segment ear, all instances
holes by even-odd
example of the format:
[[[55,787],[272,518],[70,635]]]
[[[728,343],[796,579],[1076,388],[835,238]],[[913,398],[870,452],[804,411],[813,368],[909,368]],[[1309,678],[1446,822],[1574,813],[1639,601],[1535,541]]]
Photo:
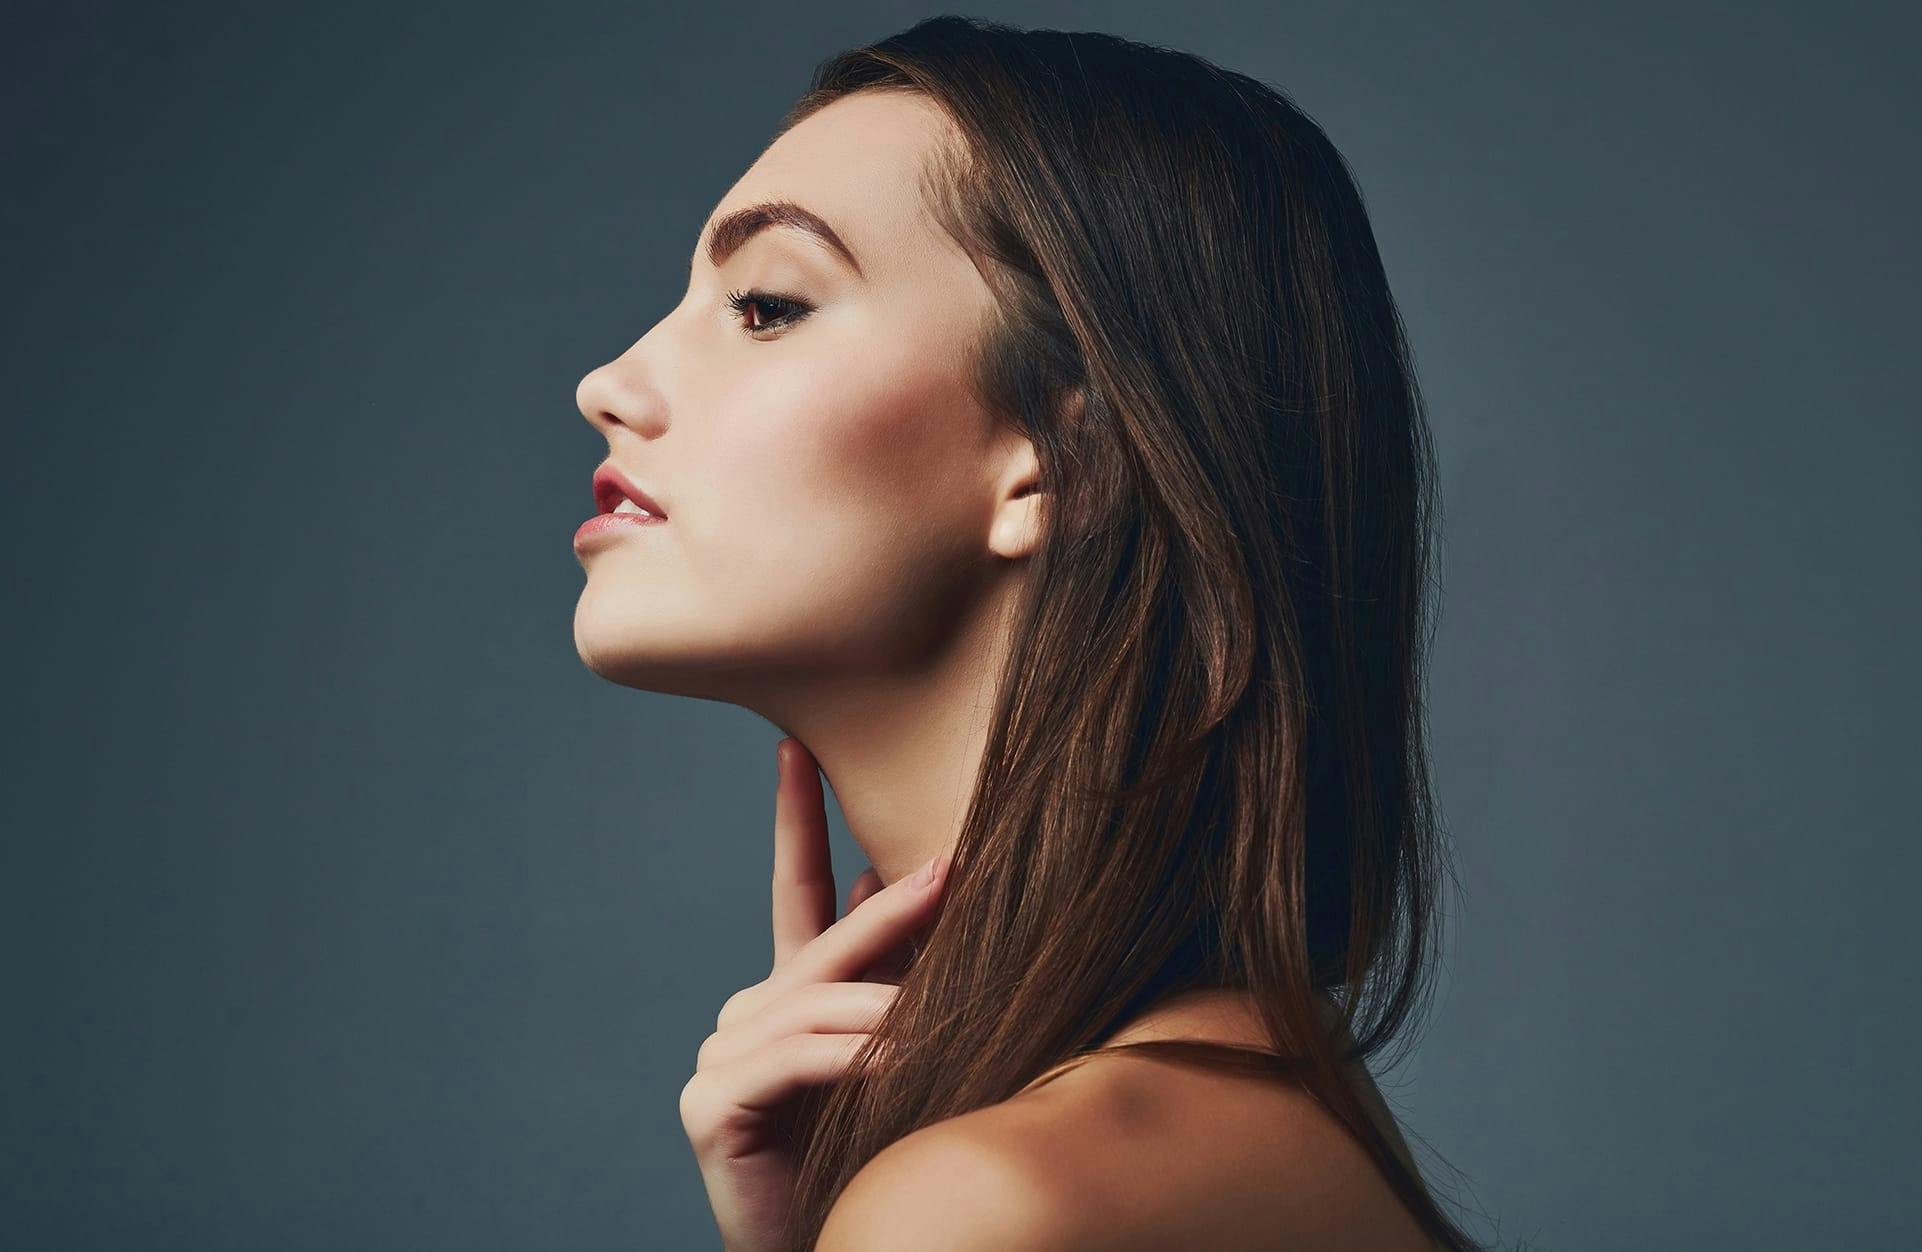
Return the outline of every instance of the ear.
[[[997,467],[996,500],[988,544],[995,554],[1007,559],[1019,559],[1030,555],[1042,540],[1046,519],[1043,512],[1052,506],[1051,491],[1045,481],[1030,439],[1011,429],[1004,432],[1002,459]],[[1079,419],[1084,405],[1084,392],[1080,386],[1073,386],[1064,395],[1058,420],[1071,422]]]
[[[1010,432],[1004,436],[1003,446],[1007,449],[998,463],[994,507],[988,539],[990,549],[996,556],[1012,560],[1029,556],[1041,539],[1043,493],[1039,465],[1031,443],[1025,436]]]

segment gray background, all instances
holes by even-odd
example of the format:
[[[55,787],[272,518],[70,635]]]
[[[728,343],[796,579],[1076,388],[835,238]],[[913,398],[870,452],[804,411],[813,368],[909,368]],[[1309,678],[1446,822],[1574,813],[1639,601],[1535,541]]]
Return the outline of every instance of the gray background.
[[[581,574],[569,546],[605,445],[572,407],[576,380],[625,348],[678,300],[695,231],[823,56],[938,11],[914,6],[414,9],[10,5],[4,55],[7,732],[0,1243],[16,1249],[697,1248],[715,1240],[675,1100],[722,1000],[766,973],[773,728],[739,709],[614,688],[585,670],[570,639]],[[1257,6],[991,5],[963,11],[1029,24],[1105,30],[1196,51],[1291,91],[1354,163],[1419,358],[1444,468],[1446,591],[1430,689],[1437,772],[1461,880],[1438,1007],[1416,1057],[1384,1080],[1405,1119],[1461,1171],[1478,1233],[1540,1248],[1914,1248],[1922,1239],[1915,1181],[1918,601],[1916,33],[1889,7]],[[842,887],[863,865],[836,816]]]

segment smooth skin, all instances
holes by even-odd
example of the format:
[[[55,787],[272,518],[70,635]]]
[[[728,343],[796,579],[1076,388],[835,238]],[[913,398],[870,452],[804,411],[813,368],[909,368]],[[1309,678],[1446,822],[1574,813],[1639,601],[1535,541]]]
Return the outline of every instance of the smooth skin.
[[[966,358],[994,304],[969,256],[929,217],[920,186],[922,164],[948,124],[934,106],[897,96],[856,95],[831,104],[777,138],[720,200],[696,243],[684,299],[617,358],[587,373],[576,390],[576,406],[607,443],[607,458],[656,498],[668,518],[579,554],[587,576],[573,619],[577,651],[592,671],[623,686],[726,702],[759,713],[818,757],[853,837],[888,884],[953,844],[985,745],[1008,614],[1040,535],[1040,468],[1029,441],[995,419],[974,396]],[[790,199],[826,219],[859,258],[859,274],[808,235],[789,227],[764,229],[716,268],[707,255],[714,224],[736,210],[773,199]],[[815,306],[800,320],[776,325],[774,307],[732,308],[728,296],[756,288],[791,294]]]
[[[1429,1245],[1356,1143],[1306,1096],[1287,1088],[1138,1057],[1107,1055],[1056,1068],[1004,1102],[927,1127],[884,1149],[851,1180],[828,1217],[815,1252],[1151,1251],[1179,1247],[1420,1252]],[[768,977],[728,998],[680,1096],[680,1113],[727,1252],[777,1252],[797,1173],[790,1114],[807,1087],[840,1080],[897,991],[907,948],[934,923],[945,881],[946,853],[884,888],[872,867],[855,878],[838,921],[823,790],[815,760],[797,740],[779,742],[772,894],[773,965]],[[1108,1041],[1184,1038],[1266,1046],[1251,1007],[1233,992],[1201,992],[1169,1000],[1134,1019]],[[1405,1160],[1408,1151],[1365,1069],[1352,1075]]]
[[[905,947],[933,921],[944,882],[945,854],[934,857],[922,870],[882,887],[874,870],[865,870],[850,887],[845,916],[835,919],[836,893],[820,779],[814,760],[796,740],[780,742],[772,894],[773,966],[768,977],[728,998],[680,1096],[680,1113],[728,1252],[759,1252],[782,1247],[782,1226],[795,1183],[796,1164],[788,1117],[794,1102],[807,1087],[841,1078],[896,992]]]
[[[729,998],[682,1094],[681,1113],[730,1252],[772,1248],[773,1213],[785,1209],[794,1169],[781,1121],[798,1092],[841,1073],[891,995],[901,952],[937,906],[904,880],[954,843],[984,751],[1009,614],[1040,536],[1046,490],[1032,446],[981,408],[966,362],[994,305],[973,263],[930,217],[919,185],[924,162],[952,132],[937,106],[908,95],[859,93],[834,102],[778,137],[726,193],[698,234],[683,298],[630,347],[580,380],[575,401],[617,467],[660,503],[667,519],[576,553],[588,577],[573,618],[577,652],[594,672],[625,687],[727,702],[759,713],[783,732],[773,879],[774,965],[767,979]],[[1124,1214],[1142,1232],[1210,1213],[1214,1231],[1251,1230],[1257,1240],[1208,1247],[1340,1247],[1299,1222],[1293,1234],[1257,1203],[1295,1177],[1323,1217],[1383,1210],[1378,1175],[1332,1147],[1314,1113],[1230,1079],[1204,1085],[1169,1065],[1104,1058],[1001,1104],[906,1136],[856,1175],[828,1219],[839,1248],[913,1249],[936,1237],[990,1247],[1049,1247],[1044,1230],[1102,1242]],[[825,218],[856,255],[857,267],[792,227],[764,229],[716,265],[707,255],[715,224],[738,209],[788,199]],[[821,772],[869,863],[838,921],[827,851]],[[1231,997],[1159,1006],[1153,1019],[1181,1038],[1252,1029],[1253,1009]],[[729,299],[757,289],[804,299],[811,311],[790,320],[775,306]],[[948,1212],[941,1197],[958,1176],[994,1202]],[[1252,1124],[1215,1116],[1263,1106],[1275,1116]],[[1177,1177],[1162,1168],[1173,1159],[1196,1163]]]
[[[1223,1252],[1432,1252],[1433,1247],[1357,1142],[1312,1100],[1295,1088],[1120,1052],[1057,1065],[1009,1099],[916,1131],[881,1151],[851,1179],[828,1216],[814,1252],[999,1252],[1158,1252],[1188,1248]],[[1163,1001],[1110,1037],[1108,1045],[1151,1039],[1201,1039],[1252,1047],[1268,1047],[1252,1005],[1235,992],[1207,990]],[[1371,1115],[1406,1163],[1411,1156],[1365,1067],[1349,1071]]]

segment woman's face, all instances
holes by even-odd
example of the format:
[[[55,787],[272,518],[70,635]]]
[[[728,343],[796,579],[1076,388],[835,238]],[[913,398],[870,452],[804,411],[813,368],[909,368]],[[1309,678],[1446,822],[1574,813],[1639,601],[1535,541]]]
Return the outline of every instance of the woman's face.
[[[607,463],[661,505],[664,523],[622,526],[575,547],[588,577],[573,622],[578,652],[591,669],[625,686],[734,699],[760,683],[804,681],[808,676],[915,666],[964,620],[1005,563],[1011,475],[1021,475],[1026,441],[993,423],[971,395],[964,362],[992,307],[987,287],[969,259],[927,214],[918,180],[947,123],[935,107],[915,96],[859,92],[818,111],[773,142],[725,195],[700,234],[684,299],[619,357],[587,373],[576,390],[579,411],[608,441]],[[823,220],[858,260],[858,269],[822,240],[793,225],[719,227],[736,212],[769,201],[796,205]],[[800,303],[756,299],[731,307],[730,295],[760,291]]]

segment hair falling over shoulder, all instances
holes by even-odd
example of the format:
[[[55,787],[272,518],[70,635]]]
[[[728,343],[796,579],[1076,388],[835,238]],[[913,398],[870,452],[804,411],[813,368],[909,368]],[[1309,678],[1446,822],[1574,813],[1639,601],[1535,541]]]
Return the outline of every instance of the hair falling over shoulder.
[[[880,1150],[918,1128],[1006,1099],[1051,1065],[1095,1047],[1127,1018],[1171,993],[1198,987],[1246,988],[1260,1004],[1273,1052],[1179,1043],[1136,1044],[1198,1064],[1251,1068],[1300,1085],[1349,1128],[1440,1245],[1474,1246],[1372,1124],[1341,1066],[1398,1042],[1426,1002],[1446,850],[1431,797],[1421,690],[1430,625],[1435,460],[1404,330],[1352,172],[1320,128],[1277,89],[1189,54],[1094,33],[1023,29],[941,16],[823,62],[783,127],[856,90],[917,92],[944,111],[956,140],[927,170],[928,203],[989,282],[997,311],[972,364],[981,401],[1033,441],[1049,493],[1047,536],[1032,562],[969,811],[955,847],[941,915],[847,1080],[818,1089],[803,1106],[791,1246],[806,1252],[844,1184]]]

